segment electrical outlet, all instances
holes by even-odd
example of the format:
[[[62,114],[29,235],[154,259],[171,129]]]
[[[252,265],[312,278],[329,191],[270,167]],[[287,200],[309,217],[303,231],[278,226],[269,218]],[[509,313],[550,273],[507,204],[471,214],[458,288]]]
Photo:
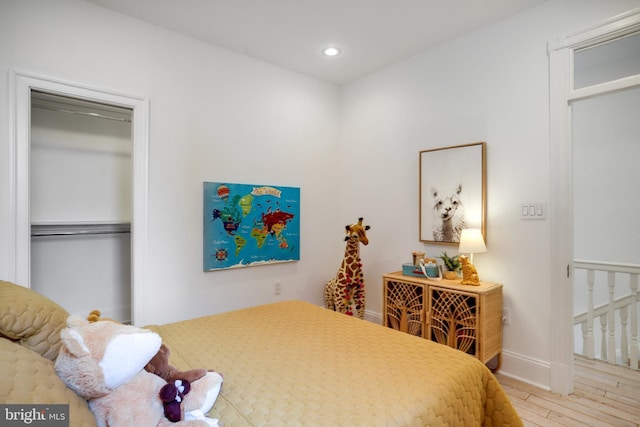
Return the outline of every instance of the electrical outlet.
[[[507,308],[503,308],[502,317],[502,323],[506,325],[509,325],[510,323],[510,310]]]
[[[274,284],[274,295],[279,295],[281,292],[281,283],[280,281],[276,281]]]

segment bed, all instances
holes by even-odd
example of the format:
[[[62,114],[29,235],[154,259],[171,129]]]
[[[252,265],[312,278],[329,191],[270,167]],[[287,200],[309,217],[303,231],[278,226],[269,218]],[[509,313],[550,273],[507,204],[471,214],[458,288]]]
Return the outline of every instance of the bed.
[[[171,350],[171,363],[180,369],[207,368],[221,372],[225,379],[222,391],[209,415],[220,419],[226,427],[247,426],[477,426],[518,426],[522,424],[504,391],[488,368],[471,356],[442,345],[300,301],[284,301],[170,324],[147,326],[162,337],[163,341]],[[19,400],[29,398],[31,403],[61,403],[76,396],[52,378],[58,397],[46,396],[29,370],[33,362],[16,366],[28,351],[38,357],[38,375],[42,376],[52,364],[60,328],[56,325],[66,314],[63,309],[55,316],[35,315],[35,328],[24,327],[31,311],[39,311],[32,298],[44,298],[27,289],[16,286],[20,295],[7,299],[6,282],[0,282],[0,335],[7,338],[0,338],[0,403],[26,403]],[[84,402],[73,401],[70,409],[72,425],[93,425]],[[47,325],[46,343],[25,343],[33,337],[40,324]],[[17,309],[15,298],[31,297],[27,308]],[[28,338],[7,330],[11,323]],[[6,392],[17,387],[22,394]]]

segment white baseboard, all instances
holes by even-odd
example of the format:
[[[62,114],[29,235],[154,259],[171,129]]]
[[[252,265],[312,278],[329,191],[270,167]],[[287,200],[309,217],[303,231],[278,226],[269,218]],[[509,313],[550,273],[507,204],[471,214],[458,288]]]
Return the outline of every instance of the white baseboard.
[[[382,325],[382,314],[376,312],[370,311],[365,309],[364,318],[366,320],[377,324]]]
[[[509,351],[503,350],[502,355],[502,364],[499,373],[506,376],[526,383],[545,390],[550,390],[550,374],[551,368],[549,362],[533,358]]]

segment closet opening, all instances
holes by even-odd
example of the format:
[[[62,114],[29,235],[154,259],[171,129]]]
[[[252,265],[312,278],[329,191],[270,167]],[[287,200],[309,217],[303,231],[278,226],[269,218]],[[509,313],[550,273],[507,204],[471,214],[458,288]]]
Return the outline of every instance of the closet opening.
[[[72,313],[85,317],[94,309],[100,310],[102,316],[128,323],[132,321],[132,246],[131,232],[133,197],[133,142],[132,129],[133,109],[129,108],[31,89],[29,161],[30,251],[30,266],[31,288],[54,300]]]

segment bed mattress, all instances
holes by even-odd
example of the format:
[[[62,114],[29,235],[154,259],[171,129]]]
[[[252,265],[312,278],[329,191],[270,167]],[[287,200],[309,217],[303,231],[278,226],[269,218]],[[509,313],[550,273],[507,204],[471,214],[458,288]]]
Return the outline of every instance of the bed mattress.
[[[225,380],[219,397],[209,415],[220,419],[226,427],[245,426],[477,426],[521,426],[521,422],[505,393],[489,369],[476,359],[464,353],[439,344],[300,301],[286,301],[149,328],[160,334],[164,342],[171,350],[170,363],[180,369],[207,368],[222,373]]]

